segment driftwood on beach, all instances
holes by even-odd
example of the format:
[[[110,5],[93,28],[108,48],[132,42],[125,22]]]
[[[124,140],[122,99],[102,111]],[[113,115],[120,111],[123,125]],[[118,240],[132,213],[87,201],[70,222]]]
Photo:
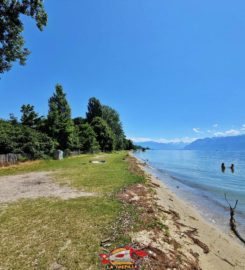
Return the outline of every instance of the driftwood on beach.
[[[239,240],[245,244],[245,240],[240,234],[237,230],[236,225],[235,216],[234,218],[235,214],[235,210],[238,203],[238,201],[237,199],[233,208],[227,199],[226,194],[225,195],[225,199],[229,206],[230,210],[230,227],[233,232],[237,237]]]

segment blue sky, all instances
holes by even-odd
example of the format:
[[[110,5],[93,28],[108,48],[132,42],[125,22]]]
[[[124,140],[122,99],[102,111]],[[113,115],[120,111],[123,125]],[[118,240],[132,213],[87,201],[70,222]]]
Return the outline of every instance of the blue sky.
[[[55,83],[61,83],[65,90],[72,109],[73,116],[84,116],[89,97],[96,96],[103,103],[115,108],[119,111],[127,136],[138,141],[149,139],[166,142],[171,141],[190,141],[195,138],[241,134],[245,132],[245,112],[244,108],[245,98],[245,1],[212,0],[198,1],[194,0],[176,1],[154,0],[89,0],[46,0],[45,4],[49,17],[49,22],[43,33],[39,32],[31,19],[25,19],[25,33],[26,45],[32,52],[25,67],[15,64],[12,70],[1,77],[0,84],[0,117],[7,118],[10,112],[19,116],[19,109],[22,104],[32,103],[40,115],[46,115],[48,109],[47,100],[53,94]]]

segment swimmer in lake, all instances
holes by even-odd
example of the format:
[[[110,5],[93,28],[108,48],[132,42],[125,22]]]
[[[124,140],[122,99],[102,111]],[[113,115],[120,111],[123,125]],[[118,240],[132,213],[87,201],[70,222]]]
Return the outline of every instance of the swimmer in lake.
[[[221,170],[224,174],[226,168],[224,163],[222,163],[221,166]]]

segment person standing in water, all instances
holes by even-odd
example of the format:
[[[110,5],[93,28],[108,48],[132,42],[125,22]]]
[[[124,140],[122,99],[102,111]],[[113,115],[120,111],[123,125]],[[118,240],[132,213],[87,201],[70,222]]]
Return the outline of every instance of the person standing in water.
[[[221,166],[221,170],[224,174],[226,168],[224,163],[222,163]]]
[[[232,173],[234,173],[234,164],[231,164],[230,168]]]

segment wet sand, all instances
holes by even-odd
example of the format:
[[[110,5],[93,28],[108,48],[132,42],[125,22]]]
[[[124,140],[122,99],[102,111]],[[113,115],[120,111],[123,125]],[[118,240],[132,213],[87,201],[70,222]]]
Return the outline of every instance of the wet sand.
[[[204,253],[199,246],[194,243],[187,242],[183,239],[177,241],[182,241],[182,245],[186,245],[186,248],[191,249],[199,254],[199,259],[200,265],[203,270],[227,270],[232,269],[245,270],[245,245],[239,243],[238,241],[232,233],[225,234],[220,229],[209,223],[189,204],[181,199],[174,193],[162,182],[148,172],[143,164],[139,161],[139,166],[144,170],[150,180],[155,186],[158,203],[158,205],[175,212],[179,215],[179,223],[180,223],[187,227],[191,227],[196,229],[198,233],[198,239],[209,247],[209,253]],[[176,232],[176,238],[177,236],[176,227],[169,221],[168,227],[169,226],[172,233]]]

